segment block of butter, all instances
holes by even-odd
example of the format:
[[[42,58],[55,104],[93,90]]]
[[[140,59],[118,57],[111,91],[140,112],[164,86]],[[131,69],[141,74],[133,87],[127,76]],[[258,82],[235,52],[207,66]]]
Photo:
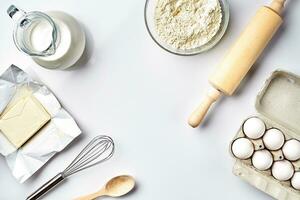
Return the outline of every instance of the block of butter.
[[[2,114],[0,118],[0,129],[10,142],[17,148],[21,146],[30,138],[36,133],[52,118],[45,109],[37,99],[31,94],[28,95],[25,95],[12,103],[7,108]]]
[[[22,183],[32,176],[39,170],[54,156],[59,152],[63,151],[77,136],[82,133],[76,122],[72,117],[61,105],[59,101],[50,89],[44,84],[36,80],[30,75],[17,66],[11,65],[0,75],[0,159],[4,157],[12,174],[18,182]],[[30,67],[25,69],[31,72]],[[36,73],[32,72],[33,76]]]

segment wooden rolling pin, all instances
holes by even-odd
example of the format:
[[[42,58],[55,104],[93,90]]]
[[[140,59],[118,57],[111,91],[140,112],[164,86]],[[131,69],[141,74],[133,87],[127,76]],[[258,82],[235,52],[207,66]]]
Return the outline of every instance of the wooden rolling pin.
[[[273,0],[270,6],[264,6],[259,9],[246,28],[234,44],[216,70],[209,79],[210,84],[213,86],[207,93],[205,98],[196,110],[191,115],[188,122],[193,127],[197,127],[201,122],[212,104],[219,99],[222,94],[228,95],[232,95],[244,77],[260,55],[280,26],[283,20],[280,15],[283,9],[286,0]]]

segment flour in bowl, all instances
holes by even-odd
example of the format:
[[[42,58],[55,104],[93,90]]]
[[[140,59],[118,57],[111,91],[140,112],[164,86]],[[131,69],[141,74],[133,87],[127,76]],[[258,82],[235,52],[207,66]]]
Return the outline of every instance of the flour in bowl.
[[[206,44],[213,38],[221,27],[222,17],[222,9],[219,0],[157,0],[157,5],[155,11],[155,26],[158,34],[162,41],[166,43],[174,48],[183,50],[187,50],[196,48]]]

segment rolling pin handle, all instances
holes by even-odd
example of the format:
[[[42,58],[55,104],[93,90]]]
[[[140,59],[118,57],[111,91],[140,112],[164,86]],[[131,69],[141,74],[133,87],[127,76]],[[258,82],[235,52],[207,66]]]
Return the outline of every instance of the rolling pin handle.
[[[286,1],[287,0],[273,0],[269,7],[273,10],[279,14],[281,14],[284,7],[284,5]]]
[[[188,121],[189,125],[195,128],[200,125],[200,124],[203,120],[210,107],[214,102],[218,100],[222,93],[218,90],[214,88],[211,88],[207,93],[205,98],[202,102],[191,115]]]

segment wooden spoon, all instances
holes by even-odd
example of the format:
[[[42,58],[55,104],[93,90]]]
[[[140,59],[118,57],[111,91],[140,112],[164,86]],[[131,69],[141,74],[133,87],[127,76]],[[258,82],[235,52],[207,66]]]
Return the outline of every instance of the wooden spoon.
[[[124,195],[131,191],[134,187],[135,185],[135,181],[133,177],[125,175],[121,175],[123,176],[118,176],[113,178],[107,182],[105,186],[97,192],[84,196],[74,199],[77,200],[92,200],[102,196],[119,197]]]

